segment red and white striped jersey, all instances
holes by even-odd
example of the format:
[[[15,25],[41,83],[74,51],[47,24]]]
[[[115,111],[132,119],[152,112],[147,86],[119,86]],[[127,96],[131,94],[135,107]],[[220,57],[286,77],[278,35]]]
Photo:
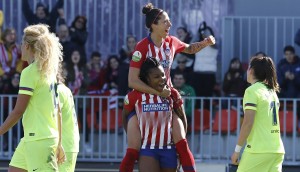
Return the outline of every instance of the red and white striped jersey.
[[[157,148],[162,149],[164,148],[171,149],[172,140],[171,135],[172,120],[172,116],[173,102],[171,98],[163,98],[158,96],[139,92],[135,90],[127,94],[124,101],[124,108],[130,112],[135,110],[138,118],[139,126],[141,132],[142,144],[142,149],[148,148],[152,149]]]
[[[139,42],[138,42],[135,48],[135,50],[132,56],[132,59],[130,63],[130,67],[141,68],[141,66],[146,59],[152,57],[152,58],[156,58],[160,63],[163,66],[167,80],[167,85],[172,86],[170,75],[171,65],[172,65],[175,53],[179,53],[183,51],[185,49],[186,45],[185,43],[181,42],[178,38],[171,36],[167,36],[165,40],[162,43],[161,47],[156,47],[151,39],[150,34],[148,34],[150,35]]]

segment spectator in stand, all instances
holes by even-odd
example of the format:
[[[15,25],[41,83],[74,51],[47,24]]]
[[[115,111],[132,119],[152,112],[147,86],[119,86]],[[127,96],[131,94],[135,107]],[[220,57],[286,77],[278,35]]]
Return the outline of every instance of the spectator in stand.
[[[16,72],[20,73],[22,71],[23,67],[23,63],[20,58],[21,56],[20,48],[16,43],[16,34],[15,29],[11,28],[7,28],[9,29],[5,29],[1,36],[1,37],[3,41],[4,42],[0,43],[0,76],[7,75],[7,77],[9,77]]]
[[[267,54],[263,53],[265,52],[260,51],[256,53],[255,56],[258,57],[267,57]]]
[[[244,92],[247,86],[247,83],[245,79],[245,73],[243,69],[243,67],[239,59],[240,58],[233,58],[230,62],[228,70],[225,74],[223,84],[223,88],[224,96],[229,97],[242,97],[244,96]],[[238,103],[236,100],[226,100],[222,101],[222,107],[223,109],[227,109],[229,105],[232,109],[237,109],[237,105]]]
[[[66,83],[67,85],[71,90],[74,96],[75,95],[85,95],[86,93],[86,89],[88,85],[89,81],[86,72],[85,66],[81,63],[80,64],[81,59],[81,55],[79,51],[77,50],[73,50],[71,54],[71,63],[68,63],[66,67],[67,69],[67,78]]]
[[[211,45],[196,53],[195,62],[194,61],[193,72],[192,77],[196,79],[193,79],[191,84],[195,89],[197,97],[198,96],[208,97],[212,97],[214,94],[215,88],[217,85],[216,79],[217,65],[218,48],[214,45]],[[200,41],[204,40],[206,36],[211,35],[215,36],[212,30],[204,21],[200,26],[198,31],[199,37],[198,36],[198,41]],[[204,108],[209,109],[210,104],[208,99],[207,98],[204,102]],[[201,107],[200,106],[200,102],[198,100],[196,104],[197,108]]]
[[[105,83],[105,72],[103,68],[104,64],[104,63],[102,60],[101,55],[99,52],[95,51],[93,52],[92,52],[90,61],[87,64],[88,76],[90,80],[90,83],[88,87],[88,91],[94,91],[102,89],[102,88]]]
[[[3,82],[3,84],[2,89],[0,85],[0,94],[4,94],[17,95],[19,90],[20,77],[20,73],[15,73],[10,77],[6,78]],[[15,149],[16,148],[18,143],[17,136],[18,130],[18,126],[14,126],[13,129],[13,149]],[[4,114],[3,119],[6,119],[8,115],[9,109],[9,102],[8,97],[6,97],[2,100],[4,100]],[[4,135],[4,143],[3,148],[4,150],[8,150],[8,133],[7,133],[5,134]],[[19,128],[22,130],[18,132],[21,133],[21,137],[23,137],[23,132],[22,127]],[[16,102],[16,98],[13,98],[13,104],[17,103]]]
[[[295,48],[289,45],[284,48],[284,54],[285,58],[280,60],[277,67],[277,75],[279,84],[281,89],[280,92],[279,96],[285,98],[299,98],[300,96],[300,61],[299,57],[295,55]]]
[[[59,24],[57,31],[57,35],[61,44],[63,47],[63,55],[64,61],[65,63],[69,63],[71,60],[70,61],[71,51],[75,48],[76,48],[74,43],[70,41],[70,39],[68,27],[66,24],[61,24],[60,26]]]
[[[172,65],[172,69],[174,69],[179,66],[178,62],[179,58],[184,55],[184,56],[189,57],[185,60],[187,60],[186,66],[190,68],[194,65],[195,55],[196,54],[189,54],[181,52],[182,53],[178,53],[180,54],[175,55],[175,58]],[[178,27],[177,30],[177,36],[179,40],[185,43],[189,44],[191,43],[192,37],[190,33],[189,33],[185,27]]]
[[[63,8],[64,4],[64,0],[58,0],[52,9],[50,13],[49,12],[48,6],[42,2],[38,2],[36,6],[36,11],[35,15],[30,7],[29,0],[22,0],[22,10],[25,17],[29,25],[37,24],[41,23],[46,24],[50,26],[50,31],[55,33],[56,26],[57,20],[60,16],[60,14],[58,10]],[[61,23],[60,21],[57,23]]]
[[[175,69],[171,70],[171,78],[175,77],[174,76],[174,73],[182,73],[184,74],[186,83],[190,84],[190,77],[189,77],[192,73],[192,68],[188,67],[187,68],[188,57],[183,54],[177,54],[177,62],[178,66]]]
[[[174,73],[173,78],[174,89],[175,88],[178,90],[181,95],[185,97],[184,104],[185,112],[187,117],[187,121],[189,125],[191,121],[191,117],[192,111],[193,111],[195,107],[192,107],[192,102],[193,100],[188,97],[195,97],[196,95],[195,91],[193,87],[187,84],[186,85],[186,81],[184,73],[178,72]]]
[[[118,95],[124,96],[131,90],[128,86],[128,76],[129,68],[130,64],[131,56],[128,56],[127,59],[126,59],[122,62],[120,64],[118,68],[118,73],[117,84],[119,85],[123,85],[120,87],[118,87]],[[120,102],[120,103],[124,103],[122,102],[124,101]]]
[[[20,74],[18,73],[14,73],[12,76],[12,78],[9,78],[5,81],[4,82],[1,92],[4,94],[12,94],[17,95],[19,90]]]
[[[137,42],[136,39],[136,37],[132,35],[128,35],[126,39],[126,45],[123,45],[120,51],[120,63],[121,63],[126,60],[131,59],[131,57]]]
[[[2,10],[0,10],[0,42],[1,40],[2,27],[4,19]]]
[[[81,55],[81,63],[86,64],[87,60],[86,57],[86,53],[85,46],[87,39],[88,35],[87,28],[87,20],[85,16],[82,16],[78,15],[74,20],[72,23],[70,29],[69,27],[70,40],[74,43],[76,47],[79,51]]]
[[[118,57],[115,55],[111,55],[110,57],[109,55],[106,71],[106,83],[103,88],[104,89],[118,89],[118,84],[117,86],[118,81],[117,80],[118,76],[118,72],[119,62]]]
[[[247,84],[245,80],[244,79],[244,73],[241,62],[240,61],[238,58],[233,58],[230,62],[230,64],[228,70],[225,74],[223,84],[223,91],[226,97],[243,97],[245,89]]]

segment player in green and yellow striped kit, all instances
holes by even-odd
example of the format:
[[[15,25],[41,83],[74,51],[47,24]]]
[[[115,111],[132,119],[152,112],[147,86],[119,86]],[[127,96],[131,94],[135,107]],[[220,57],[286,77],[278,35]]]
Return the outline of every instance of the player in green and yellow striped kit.
[[[244,115],[244,119],[236,147],[231,159],[233,164],[238,164],[238,160],[240,151],[243,146],[247,142],[240,162],[238,168],[237,172],[281,172],[282,168],[282,164],[284,157],[285,150],[281,138],[278,112],[279,108],[279,101],[276,92],[279,92],[279,86],[277,82],[276,71],[273,61],[270,57],[252,57],[247,73],[247,81],[252,85],[246,89],[243,101]]]

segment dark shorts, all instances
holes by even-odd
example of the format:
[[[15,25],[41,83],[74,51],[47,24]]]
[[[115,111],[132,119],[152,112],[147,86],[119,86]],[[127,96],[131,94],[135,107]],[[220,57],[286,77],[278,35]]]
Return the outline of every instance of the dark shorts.
[[[159,148],[153,149],[147,148],[145,149],[141,149],[140,152],[140,156],[147,156],[154,157],[157,161],[158,159],[161,168],[177,168],[177,155],[175,147],[176,146],[172,146],[171,149],[164,148],[162,149],[157,149]]]
[[[131,118],[135,115],[136,115],[136,111],[135,110],[131,112],[130,113],[127,117],[127,124]]]

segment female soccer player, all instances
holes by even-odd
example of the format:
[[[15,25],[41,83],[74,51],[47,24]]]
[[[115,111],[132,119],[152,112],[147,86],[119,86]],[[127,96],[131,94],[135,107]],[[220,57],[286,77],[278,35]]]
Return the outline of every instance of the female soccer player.
[[[24,130],[24,135],[15,151],[10,163],[9,170],[11,172],[40,171],[58,171],[58,163],[62,163],[65,158],[64,152],[61,143],[61,117],[58,109],[59,109],[58,99],[56,90],[57,86],[56,82],[56,78],[59,62],[62,61],[62,47],[57,37],[53,34],[49,32],[48,26],[41,24],[28,26],[24,30],[24,34],[21,47],[22,53],[22,60],[27,61],[29,65],[22,71],[21,75],[18,98],[14,108],[0,128],[0,135],[5,133],[18,122],[19,119],[23,116],[22,122]]]
[[[281,139],[278,113],[279,107],[279,101],[276,92],[279,92],[279,84],[277,83],[276,70],[273,62],[270,57],[261,57],[255,56],[251,59],[247,73],[247,81],[252,85],[246,89],[243,100],[244,118],[237,144],[231,158],[233,164],[238,164],[238,160],[241,149],[247,141],[237,172],[253,172],[264,171],[281,172],[285,150]]]
[[[140,92],[135,90],[127,94],[124,101],[124,109],[122,114],[123,118],[123,123],[126,131],[127,117],[130,115],[134,115],[136,112],[139,123],[139,128],[142,138],[140,141],[142,144],[140,152],[139,165],[139,170],[142,172],[148,172],[156,171],[167,172],[176,171],[177,163],[177,157],[175,148],[172,142],[171,133],[173,102],[172,98],[165,98],[156,95]],[[155,58],[147,58],[141,67],[140,76],[141,80],[152,88],[160,92],[163,90],[166,84],[166,77],[163,68]]]
[[[167,13],[161,9],[155,8],[149,3],[144,6],[142,11],[146,16],[146,26],[150,32],[149,36],[140,41],[137,45],[131,60],[128,79],[129,81],[129,87],[139,91],[164,97],[168,97],[172,92],[171,96],[175,103],[174,108],[177,115],[174,116],[173,123],[173,136],[177,151],[184,171],[188,170],[195,171],[194,166],[194,159],[192,153],[191,153],[185,138],[185,132],[187,125],[181,98],[178,92],[172,86],[170,75],[170,70],[175,53],[185,52],[183,53],[193,54],[210,45],[214,45],[215,41],[212,35],[203,41],[190,44],[183,43],[175,37],[169,35],[169,30],[172,25]],[[148,57],[152,57],[157,59],[163,67],[166,75],[168,88],[166,87],[160,92],[152,88],[146,84],[139,78],[141,66]],[[127,134],[128,140],[128,148],[125,156],[121,164],[120,170],[123,171],[132,171],[135,160],[138,158],[138,151],[140,147],[139,137],[137,137],[139,134],[137,117],[133,116],[128,122]],[[178,116],[180,116],[180,121]]]
[[[74,172],[78,153],[79,151],[79,132],[77,120],[77,117],[74,105],[74,101],[73,96],[71,91],[67,86],[63,84],[65,80],[63,76],[62,75],[62,70],[61,65],[59,69],[58,80],[58,92],[60,101],[60,105],[62,116],[62,145],[64,149],[66,156],[66,162],[59,166],[59,171],[64,172]]]

